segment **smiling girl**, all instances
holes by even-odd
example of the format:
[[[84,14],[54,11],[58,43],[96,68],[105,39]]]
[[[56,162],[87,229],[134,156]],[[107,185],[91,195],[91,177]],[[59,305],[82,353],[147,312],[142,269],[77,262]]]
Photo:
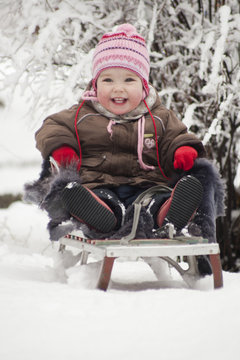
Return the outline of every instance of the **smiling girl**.
[[[52,157],[60,168],[60,174],[63,169],[73,169],[74,174],[61,181],[53,196],[53,187],[48,188],[48,194],[42,201],[42,207],[48,210],[51,220],[49,227],[52,238],[56,237],[51,230],[62,221],[72,217],[92,229],[108,237],[120,230],[127,221],[133,221],[126,215],[126,211],[140,193],[157,185],[163,186],[163,190],[152,197],[151,203],[146,206],[141,214],[151,226],[151,230],[162,226],[166,222],[172,222],[178,232],[187,225],[201,203],[203,189],[199,180],[193,176],[183,176],[173,189],[165,186],[176,172],[187,172],[192,169],[197,158],[204,156],[205,150],[200,140],[194,135],[188,132],[186,127],[171,110],[166,109],[161,103],[158,93],[149,82],[150,58],[144,39],[131,24],[124,24],[117,27],[116,31],[104,34],[94,51],[92,66],[92,79],[77,105],[47,117],[41,127],[36,133],[36,142],[45,162],[43,174],[50,176],[48,158]],[[151,236],[143,222],[140,237]],[[56,193],[59,201],[55,202]]]

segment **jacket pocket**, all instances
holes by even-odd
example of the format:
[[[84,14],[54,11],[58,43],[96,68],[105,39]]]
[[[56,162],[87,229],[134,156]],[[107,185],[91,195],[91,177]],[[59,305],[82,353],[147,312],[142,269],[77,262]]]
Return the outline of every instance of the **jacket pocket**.
[[[84,157],[82,160],[82,166],[88,168],[94,168],[101,167],[103,165],[107,158],[106,155],[100,155],[96,157],[91,156],[87,157]]]

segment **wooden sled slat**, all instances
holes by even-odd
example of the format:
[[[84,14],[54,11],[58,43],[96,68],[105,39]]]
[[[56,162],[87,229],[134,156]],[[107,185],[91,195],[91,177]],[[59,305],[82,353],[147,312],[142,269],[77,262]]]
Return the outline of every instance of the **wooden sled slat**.
[[[110,280],[113,266],[115,258],[113,257],[104,257],[100,274],[97,286],[98,289],[106,291],[108,287]]]
[[[209,256],[212,268],[214,280],[214,289],[221,288],[223,285],[222,268],[220,258],[220,254],[210,254],[210,256]]]

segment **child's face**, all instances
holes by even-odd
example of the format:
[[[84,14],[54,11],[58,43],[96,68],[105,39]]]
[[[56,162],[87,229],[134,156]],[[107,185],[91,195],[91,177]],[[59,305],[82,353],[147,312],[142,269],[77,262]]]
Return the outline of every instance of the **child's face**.
[[[143,88],[141,79],[133,72],[129,70],[122,68],[111,68],[103,70],[100,74],[97,81],[97,96],[100,104],[104,107],[109,111],[117,115],[121,115],[129,112],[137,107],[140,103],[142,99],[143,93]]]

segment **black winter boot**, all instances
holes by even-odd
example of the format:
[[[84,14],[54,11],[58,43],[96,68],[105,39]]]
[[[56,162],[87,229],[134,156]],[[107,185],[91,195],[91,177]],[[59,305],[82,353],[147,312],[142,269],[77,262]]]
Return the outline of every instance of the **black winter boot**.
[[[119,200],[118,196],[112,191],[108,189],[102,188],[98,188],[93,190],[94,195],[95,194],[109,206],[113,212],[116,218],[117,222],[115,227],[114,230],[118,230],[121,226],[123,223],[123,219],[125,211],[125,207],[123,203]]]
[[[174,225],[175,229],[179,231],[185,227],[193,216],[199,206],[200,205],[203,193],[203,189],[201,184],[195,177],[191,176],[185,176],[177,182],[174,188],[170,197],[161,207],[158,213],[157,218],[157,223],[159,227],[167,223],[170,223]]]
[[[116,227],[117,221],[114,213],[108,205],[97,196],[94,192],[87,188],[75,182],[71,182],[64,188],[61,194],[61,198],[64,206],[67,211],[75,218],[79,221],[84,223],[95,230],[103,233],[107,233],[111,231]]]

